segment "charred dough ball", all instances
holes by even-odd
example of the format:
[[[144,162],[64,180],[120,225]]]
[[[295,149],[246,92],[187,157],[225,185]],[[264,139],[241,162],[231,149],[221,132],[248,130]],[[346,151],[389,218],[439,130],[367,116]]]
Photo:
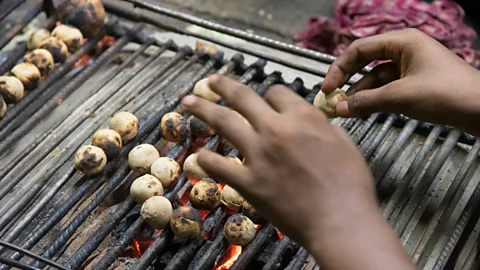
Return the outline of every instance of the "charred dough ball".
[[[194,95],[208,100],[214,102],[218,102],[221,98],[222,97],[212,91],[209,85],[209,81],[208,78],[203,78],[205,79],[200,80],[196,83],[194,87],[193,92]]]
[[[102,149],[98,147],[90,145],[86,145],[81,147],[76,153],[75,158],[75,164],[77,169],[86,175],[92,175],[100,173],[104,167],[107,161],[107,157]]]
[[[203,228],[203,221],[199,212],[195,209],[191,207],[187,206],[181,206],[173,211],[172,216],[170,220],[170,226],[175,235],[180,238],[186,238],[190,239],[197,238],[201,235]]]
[[[122,145],[121,137],[119,133],[111,129],[101,129],[94,134],[92,138],[92,144],[103,149],[108,158],[112,158],[118,155],[121,149]]]
[[[104,25],[105,11],[103,6],[100,0],[61,0],[59,4],[56,9],[58,13],[60,21],[65,24],[72,25],[76,27],[82,32],[85,37],[90,38],[96,36],[100,32]]]
[[[137,135],[138,127],[138,121],[137,117],[133,114],[128,112],[120,112],[115,114],[111,120],[110,119],[109,128],[114,130],[118,132],[122,138],[122,142],[125,143],[129,140],[133,139]]]
[[[53,69],[54,65],[54,60],[52,55],[48,50],[42,49],[36,49],[31,52],[25,55],[23,59],[24,62],[29,63],[30,63],[36,66],[40,72],[42,76],[45,76]]]
[[[193,187],[190,193],[190,201],[194,207],[198,209],[211,210],[218,206],[220,202],[221,193],[219,188],[216,182],[211,179],[207,178],[196,183]]]
[[[344,100],[348,97],[347,96],[343,90],[337,88],[335,91],[327,95],[326,96],[323,92],[319,92],[316,96],[313,103],[315,107],[319,108],[321,110],[326,114],[328,118],[333,118],[337,117],[336,110],[336,106],[340,101]]]
[[[240,214],[235,214],[228,218],[224,226],[224,233],[225,237],[229,243],[235,245],[244,246],[250,243],[253,239],[256,233],[256,229],[254,223],[247,217]]]
[[[41,42],[39,45],[39,49],[44,49],[50,52],[52,55],[55,63],[62,63],[66,60],[68,53],[68,48],[66,44],[62,41],[59,39],[55,37],[49,37]]]
[[[196,117],[192,116],[189,119],[189,124],[190,130],[195,137],[200,138],[206,138],[215,135],[215,130],[210,127],[205,123]]]
[[[162,117],[161,122],[162,136],[165,140],[173,142],[177,142],[185,140],[188,135],[189,131],[189,127],[188,123],[184,117],[178,113],[174,112],[171,112],[166,114]]]
[[[164,194],[164,190],[160,181],[150,174],[146,174],[138,178],[131,184],[130,189],[130,196],[139,204],[143,203],[150,198],[154,196],[160,196]]]
[[[266,221],[257,211],[249,202],[245,201],[242,206],[242,214],[249,218],[251,220],[256,224],[262,224],[266,222]]]
[[[174,160],[170,158],[166,157],[159,157],[151,166],[151,174],[157,178],[162,184],[164,188],[168,188],[173,182],[177,180],[180,174],[180,165]]]
[[[13,67],[11,71],[12,74],[21,81],[25,89],[30,90],[36,88],[39,82],[41,74],[40,73],[39,69],[34,65],[30,63],[20,63]]]
[[[62,24],[55,27],[55,28],[52,32],[52,36],[57,38],[62,41],[67,45],[69,51],[73,53],[74,52],[78,50],[82,42],[83,38],[83,36],[80,30],[74,27],[68,25]]]
[[[0,118],[2,118],[6,113],[7,109],[7,105],[4,100],[2,96],[0,94]]]
[[[41,42],[49,37],[50,37],[50,32],[46,29],[38,29],[33,32],[32,33],[29,38],[27,44],[27,49],[29,50],[33,50],[38,48],[38,47]]]
[[[21,81],[15,77],[13,76],[0,76],[0,93],[3,97],[6,103],[16,103],[21,100],[24,96],[24,87]]]
[[[198,161],[198,157],[199,153],[193,153],[186,158],[183,165],[183,170],[186,175],[189,179],[201,180],[208,177],[208,174],[199,166]]]
[[[150,225],[154,229],[165,229],[168,225],[173,212],[173,209],[170,201],[166,198],[162,196],[153,196],[144,202],[141,208],[141,215],[145,222]]]
[[[129,153],[128,157],[128,161],[130,168],[134,171],[138,173],[143,174],[150,172],[151,165],[157,160],[160,156],[158,152],[154,146],[149,144],[142,144],[133,148]]]
[[[237,191],[228,185],[225,185],[221,193],[221,202],[228,208],[234,210],[239,210],[242,206],[245,200]]]

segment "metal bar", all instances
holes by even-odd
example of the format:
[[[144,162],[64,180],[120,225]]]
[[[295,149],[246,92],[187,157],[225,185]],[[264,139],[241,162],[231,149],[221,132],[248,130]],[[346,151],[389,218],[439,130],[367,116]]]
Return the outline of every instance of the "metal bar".
[[[290,239],[286,236],[284,236],[280,241],[279,239],[277,246],[273,252],[269,257],[269,259],[263,267],[262,270],[270,270],[279,268],[276,265],[280,259],[280,258],[284,253],[288,247],[291,243]]]
[[[255,237],[249,245],[245,248],[231,267],[230,270],[241,270],[246,269],[251,260],[256,256],[261,249],[263,245],[268,238],[270,236],[275,233],[275,229],[272,224],[268,223],[268,224],[264,226],[257,232]]]
[[[468,186],[469,182],[464,180],[474,163],[475,162],[480,151],[480,140],[477,140],[461,165],[448,189],[434,215],[429,222],[412,256],[415,263],[419,262],[425,251],[428,243],[433,241],[433,239],[438,239],[444,230],[440,229],[446,225],[451,215],[462,196],[462,191]]]
[[[374,113],[365,121],[362,124],[354,134],[352,134],[352,138],[353,140],[357,145],[360,144],[367,134],[368,132],[373,126],[378,119],[380,115],[379,113]]]
[[[373,140],[368,146],[363,146],[365,147],[361,149],[364,155],[365,159],[369,161],[372,158],[373,154],[378,147],[385,138],[393,124],[397,118],[397,116],[393,114],[390,114],[387,118],[383,124],[381,128]],[[408,138],[408,136],[405,140],[405,142]]]
[[[297,270],[301,269],[304,266],[305,262],[309,255],[307,250],[302,247],[301,246],[297,252],[294,258],[289,264],[286,268],[288,270]]]
[[[441,126],[437,125],[430,133],[426,140],[424,142],[421,149],[410,166],[402,180],[390,199],[387,203],[383,210],[384,218],[389,219],[402,198],[406,199],[406,195],[410,186],[413,190],[413,183],[412,182],[417,173],[419,173],[420,168],[424,167],[428,160],[426,159],[427,155],[430,151],[434,145],[440,135],[441,131]]]
[[[460,136],[461,132],[457,130],[453,130],[448,136],[446,141],[444,142],[439,151],[435,157],[434,160],[427,170],[427,171],[415,189],[411,197],[408,201],[402,212],[397,219],[397,221],[394,225],[394,229],[398,235],[402,235],[415,212],[421,203],[428,204],[430,199],[425,197],[429,187],[433,184],[436,176],[451,152],[456,145],[457,141]]]
[[[8,1],[4,1],[0,3],[0,21],[1,21],[13,10],[18,6],[24,2],[26,0],[10,0]]]
[[[6,258],[0,256],[0,262],[5,264],[6,265],[16,267],[20,269],[31,270],[41,270],[38,268],[32,267],[28,265],[21,263],[17,261]]]
[[[0,42],[0,50],[13,38],[28,24],[41,12],[43,3],[44,2],[40,1],[35,3],[33,7],[31,7],[25,15],[6,33],[1,37]]]
[[[212,269],[216,258],[219,256],[221,251],[227,246],[227,242],[225,238],[223,233],[218,233],[214,240],[210,246],[205,252],[198,260],[193,262],[189,265],[188,270],[201,270]]]
[[[37,260],[45,263],[46,264],[58,269],[66,270],[67,268],[53,261],[46,259],[31,252],[22,248],[21,248],[9,243],[2,240],[0,240],[0,245],[1,245],[8,248],[24,254]]]

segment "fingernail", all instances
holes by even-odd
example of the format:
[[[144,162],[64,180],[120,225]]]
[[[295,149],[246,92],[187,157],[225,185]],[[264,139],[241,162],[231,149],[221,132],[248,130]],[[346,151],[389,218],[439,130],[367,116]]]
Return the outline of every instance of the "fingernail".
[[[213,74],[209,76],[208,79],[209,84],[213,84],[217,82],[220,78],[221,77],[217,74]]]
[[[182,105],[188,107],[192,106],[197,102],[198,98],[196,96],[192,95],[187,95],[189,96],[184,97],[182,101]]]
[[[339,102],[336,107],[337,113],[342,116],[349,115],[350,115],[348,104],[348,102],[344,100],[344,101]]]

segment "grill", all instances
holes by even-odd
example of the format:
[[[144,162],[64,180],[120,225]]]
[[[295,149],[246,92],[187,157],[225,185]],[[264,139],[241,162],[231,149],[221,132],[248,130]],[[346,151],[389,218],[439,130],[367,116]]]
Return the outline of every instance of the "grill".
[[[213,269],[230,260],[222,269],[320,269],[307,251],[279,232],[270,224],[262,224],[251,243],[240,250],[228,244],[222,233],[223,224],[231,212],[222,207],[215,208],[205,217],[202,238],[187,241],[176,238],[170,230],[155,231],[145,224],[139,213],[140,207],[128,195],[128,187],[139,175],[128,168],[127,159],[128,152],[139,143],[157,144],[163,155],[181,161],[198,146],[221,150],[222,138],[214,136],[202,142],[188,139],[175,145],[161,143],[159,123],[163,115],[171,111],[182,112],[178,105],[182,97],[190,92],[197,81],[212,73],[224,74],[252,87],[261,96],[274,84],[285,84],[311,103],[319,89],[324,75],[334,57],[300,48],[221,25],[163,7],[155,3],[141,0],[121,1],[108,0],[103,2],[108,14],[105,30],[87,42],[18,103],[10,107],[0,123],[0,268],[37,269],[47,267],[58,269]],[[417,264],[423,269],[478,269],[480,261],[478,249],[480,206],[480,176],[477,169],[480,143],[476,138],[447,126],[434,125],[392,114],[374,114],[366,118],[331,121],[346,129],[362,151],[375,176],[382,211]],[[121,109],[137,114],[140,124],[137,137],[124,145],[118,157],[108,162],[102,174],[90,177],[75,171],[72,157],[79,146],[88,144],[93,133],[106,125],[113,114]],[[56,21],[55,14],[45,14],[39,1],[12,0],[0,3],[1,25],[11,25],[0,38],[0,75],[8,72],[24,55],[26,47],[22,40],[34,25],[52,29]],[[185,203],[192,184],[183,173],[173,187],[164,194],[176,207]],[[209,41],[218,45],[221,51],[211,54],[193,49],[192,44],[199,40]],[[225,156],[240,157],[238,150],[222,151]],[[86,64],[77,65],[88,53],[91,57]],[[108,44],[106,35],[115,36],[115,42]]]

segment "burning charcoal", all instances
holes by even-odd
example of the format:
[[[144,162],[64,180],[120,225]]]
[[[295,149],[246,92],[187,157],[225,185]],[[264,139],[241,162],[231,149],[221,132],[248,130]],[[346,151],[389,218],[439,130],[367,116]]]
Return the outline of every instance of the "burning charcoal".
[[[215,135],[215,130],[210,127],[205,123],[196,117],[192,116],[189,118],[189,122],[190,130],[195,137],[200,138],[206,138]]]
[[[78,50],[80,46],[83,39],[83,36],[80,30],[74,27],[68,25],[62,24],[55,27],[55,28],[52,32],[52,36],[57,38],[62,41],[67,45],[69,52],[73,53],[74,52]]]
[[[128,112],[120,112],[115,114],[111,120],[110,119],[109,128],[114,130],[118,132],[122,138],[122,142],[125,143],[129,140],[133,139],[137,135],[138,127],[138,121],[137,117],[133,114]]]
[[[213,92],[209,86],[209,82],[208,78],[203,78],[205,79],[200,80],[196,83],[194,87],[193,92],[194,95],[208,100],[214,102],[218,102],[221,98],[221,96],[220,96],[214,92]]]
[[[162,184],[164,188],[169,188],[172,182],[176,181],[180,174],[180,165],[174,160],[170,158],[166,157],[159,157],[151,166],[151,174],[157,178]]]
[[[40,42],[38,48],[48,50],[52,55],[55,63],[62,63],[66,60],[68,52],[68,48],[66,44],[64,42],[57,38],[53,37],[50,37]]]
[[[193,187],[190,193],[190,201],[195,208],[200,209],[207,210],[211,210],[218,206],[220,202],[220,196],[221,198],[220,190],[216,182],[211,179],[207,178],[196,183]]]
[[[2,118],[6,113],[7,109],[7,105],[4,100],[2,96],[0,94],[0,118]]]
[[[201,216],[199,212],[195,209],[191,207],[187,206],[181,206],[173,211],[172,216],[170,220],[170,226],[175,235],[180,238],[186,238],[191,239],[196,238],[200,236],[203,229],[203,221]]]
[[[225,237],[229,243],[233,245],[244,246],[251,242],[254,237],[256,233],[256,229],[254,223],[247,217],[240,214],[235,214],[227,219],[224,228],[224,233]]]
[[[119,133],[111,129],[100,129],[93,135],[92,140],[92,144],[103,149],[106,154],[108,158],[112,158],[118,155],[121,149],[122,145],[121,137]]]
[[[228,185],[225,185],[221,193],[221,202],[228,208],[234,210],[239,210],[242,206],[245,200],[237,191]]]
[[[18,64],[12,68],[11,73],[22,82],[23,85],[26,90],[31,90],[37,87],[41,75],[39,69],[34,65],[30,63],[20,63]]]
[[[163,187],[159,180],[153,176],[149,174],[145,174],[134,181],[130,187],[130,195],[137,203],[142,204],[148,199],[154,196],[159,196],[163,195],[164,191]]]
[[[27,49],[29,50],[33,50],[38,48],[38,47],[41,42],[49,37],[50,37],[50,32],[46,29],[38,29],[33,32],[32,33],[29,38],[27,44]]]
[[[323,111],[329,118],[333,118],[337,117],[336,112],[336,106],[340,101],[344,100],[348,97],[347,96],[343,90],[337,88],[335,91],[327,95],[326,96],[323,92],[319,92],[315,98],[313,103],[315,107],[316,107]]]
[[[107,157],[102,149],[98,147],[90,145],[86,145],[77,150],[75,157],[75,165],[77,169],[86,175],[92,175],[100,173],[104,167],[107,161]]]
[[[171,112],[164,115],[161,120],[162,137],[166,140],[172,142],[177,142],[185,140],[189,133],[189,127],[188,123],[183,116],[175,112]]]
[[[13,76],[0,76],[0,93],[3,97],[6,103],[16,103],[21,100],[24,96],[24,87],[21,81],[15,77]]]
[[[58,13],[59,18],[62,23],[72,25],[78,28],[83,33],[85,37],[90,38],[96,36],[100,32],[104,25],[105,11],[103,6],[100,0],[62,0],[56,9]]]
[[[190,155],[189,155],[184,162],[183,166],[183,170],[186,174],[187,178],[197,180],[201,180],[208,177],[208,174],[199,166],[198,161],[198,153],[194,153]]]
[[[144,220],[148,224],[154,229],[163,229],[167,227],[172,216],[173,209],[170,201],[166,198],[162,196],[153,196],[145,201],[142,206],[141,211],[141,215]]]
[[[23,59],[24,62],[34,64],[39,70],[42,76],[46,76],[54,67],[54,60],[52,55],[48,50],[42,49],[36,49],[31,52],[25,55]]]
[[[143,174],[150,172],[151,165],[157,160],[160,156],[158,152],[154,146],[149,144],[142,144],[133,148],[129,153],[128,157],[128,161],[130,168],[134,171],[138,173]]]
[[[257,211],[249,202],[245,201],[242,206],[242,214],[249,218],[251,220],[256,224],[261,224],[266,223],[266,221]]]

